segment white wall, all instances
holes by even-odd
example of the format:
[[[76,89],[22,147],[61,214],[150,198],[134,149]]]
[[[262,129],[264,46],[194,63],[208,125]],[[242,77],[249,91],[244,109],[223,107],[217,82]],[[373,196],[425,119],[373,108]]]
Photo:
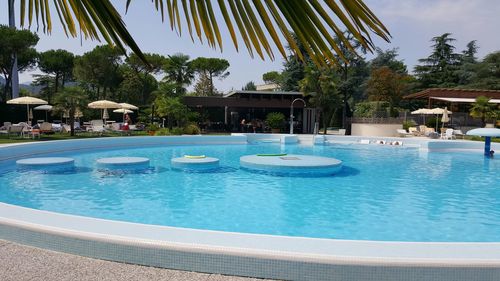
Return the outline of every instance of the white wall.
[[[351,129],[351,135],[356,136],[372,136],[389,137],[393,137],[397,136],[397,129],[402,129],[402,124],[371,124],[357,123],[353,123]]]

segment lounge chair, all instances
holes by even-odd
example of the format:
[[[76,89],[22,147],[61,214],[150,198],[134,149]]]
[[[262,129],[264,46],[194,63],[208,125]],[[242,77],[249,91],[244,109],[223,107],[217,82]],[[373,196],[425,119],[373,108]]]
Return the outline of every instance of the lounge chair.
[[[456,138],[461,137],[463,140],[465,135],[460,129],[455,129],[457,130],[453,130],[453,134]]]
[[[87,131],[91,132],[96,133],[102,134],[105,130],[104,124],[102,120],[93,120],[90,122],[90,126],[87,127]]]
[[[52,128],[52,124],[48,122],[43,122],[40,126],[40,132],[43,134],[53,134],[54,132]]]
[[[454,129],[446,129],[444,133],[445,134],[442,134],[441,138],[444,139],[451,139],[456,138],[453,134]]]
[[[408,130],[408,132],[414,136],[420,136],[420,133],[418,129],[416,128],[418,127],[409,127]]]
[[[363,144],[370,144],[370,140],[368,139],[362,139],[358,141],[360,142],[358,143]]]
[[[11,135],[14,135],[22,137],[23,135],[25,126],[21,125],[13,125],[9,127],[8,132],[8,137],[10,138]]]
[[[397,133],[399,137],[413,136],[412,135],[412,134],[407,132],[406,130],[402,129],[397,129]]]

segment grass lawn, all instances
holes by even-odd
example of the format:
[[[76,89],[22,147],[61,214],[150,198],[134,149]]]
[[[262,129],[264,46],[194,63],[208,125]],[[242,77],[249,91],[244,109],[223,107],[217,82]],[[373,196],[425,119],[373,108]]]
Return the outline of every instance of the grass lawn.
[[[17,143],[29,142],[46,141],[58,140],[77,139],[95,138],[108,137],[122,137],[120,136],[127,137],[119,133],[107,132],[100,136],[94,133],[85,132],[81,132],[72,137],[68,134],[54,133],[55,134],[45,135],[47,134],[42,135],[40,139],[36,138],[36,139],[16,137],[12,136],[9,139],[7,135],[0,135],[0,144]],[[148,136],[147,131],[140,131],[138,132],[133,132],[131,136]],[[231,135],[228,133],[210,133],[207,135]]]

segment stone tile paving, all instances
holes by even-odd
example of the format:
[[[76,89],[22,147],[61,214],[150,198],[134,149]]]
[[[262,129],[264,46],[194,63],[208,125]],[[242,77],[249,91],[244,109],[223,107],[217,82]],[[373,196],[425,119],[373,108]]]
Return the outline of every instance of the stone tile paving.
[[[156,268],[94,259],[36,248],[0,240],[0,281],[49,280],[69,280],[100,280],[104,281],[111,280],[126,280],[128,281],[153,280],[198,281],[262,281],[262,279],[257,279],[241,277],[191,272]]]

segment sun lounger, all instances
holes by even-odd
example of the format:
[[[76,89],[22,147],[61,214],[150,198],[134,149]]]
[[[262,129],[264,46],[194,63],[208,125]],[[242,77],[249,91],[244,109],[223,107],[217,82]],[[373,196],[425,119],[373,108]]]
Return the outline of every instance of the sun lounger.
[[[412,135],[412,134],[407,132],[406,130],[402,129],[397,129],[397,133],[399,137],[413,136]]]

